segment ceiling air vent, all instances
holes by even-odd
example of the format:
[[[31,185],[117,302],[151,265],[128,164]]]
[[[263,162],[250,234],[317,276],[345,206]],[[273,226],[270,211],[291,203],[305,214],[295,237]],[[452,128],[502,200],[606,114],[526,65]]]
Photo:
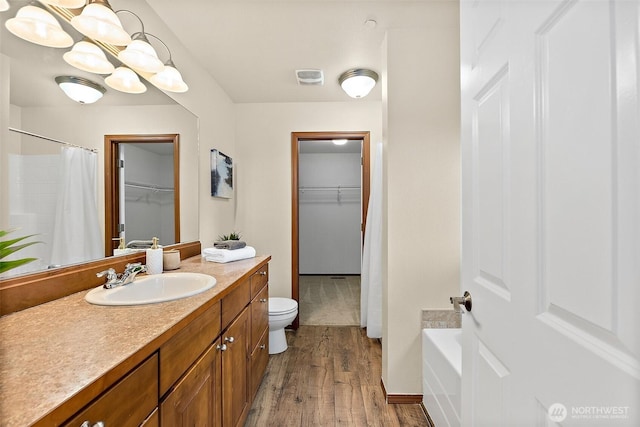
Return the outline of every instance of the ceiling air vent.
[[[324,79],[322,70],[310,69],[304,69],[300,70],[296,70],[296,77],[299,85],[323,85]]]

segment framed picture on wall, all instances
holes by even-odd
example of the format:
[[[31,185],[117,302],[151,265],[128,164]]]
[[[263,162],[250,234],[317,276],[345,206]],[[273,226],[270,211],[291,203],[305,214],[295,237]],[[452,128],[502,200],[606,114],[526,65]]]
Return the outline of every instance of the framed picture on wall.
[[[211,149],[211,194],[213,197],[228,198],[232,198],[233,194],[233,165],[232,158],[215,149]]]

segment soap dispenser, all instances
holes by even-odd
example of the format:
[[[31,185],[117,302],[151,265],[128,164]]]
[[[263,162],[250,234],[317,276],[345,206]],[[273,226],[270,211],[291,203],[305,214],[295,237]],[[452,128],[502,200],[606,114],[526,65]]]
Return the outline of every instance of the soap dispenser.
[[[127,253],[127,250],[125,245],[125,241],[124,237],[121,237],[117,240],[119,240],[119,244],[118,248],[114,249],[114,254],[115,256],[120,255]]]
[[[162,273],[163,269],[163,254],[162,250],[158,245],[158,238],[153,236],[152,243],[152,247],[146,250],[146,258],[147,274],[158,274]]]

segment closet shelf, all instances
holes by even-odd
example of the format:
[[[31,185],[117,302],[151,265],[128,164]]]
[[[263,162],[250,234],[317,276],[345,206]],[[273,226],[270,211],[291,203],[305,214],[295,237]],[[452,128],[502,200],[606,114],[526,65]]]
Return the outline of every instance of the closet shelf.
[[[322,194],[318,195],[318,192],[335,192],[336,202],[338,203],[347,202],[351,203],[360,202],[360,186],[303,186],[299,187],[299,191],[302,197],[306,192],[312,193],[313,191],[316,195],[316,197],[322,197]],[[326,202],[330,200],[315,199],[313,200],[300,200],[304,202]],[[358,192],[354,194],[354,190]]]
[[[351,190],[359,190],[362,188],[359,186],[306,186],[302,187],[302,186],[298,188],[302,192],[309,190],[312,191],[330,191]]]
[[[154,192],[174,192],[174,188],[168,187],[163,187],[154,185],[138,183],[134,182],[124,182],[126,187],[139,189],[150,190]]]

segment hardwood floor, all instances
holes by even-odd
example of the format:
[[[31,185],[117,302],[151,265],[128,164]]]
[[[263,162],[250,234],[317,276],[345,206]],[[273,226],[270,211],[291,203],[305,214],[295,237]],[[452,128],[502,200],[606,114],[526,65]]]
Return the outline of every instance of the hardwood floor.
[[[381,426],[430,426],[422,409],[418,404],[391,405],[386,403],[381,388],[381,346],[378,340],[368,338],[365,331],[357,326],[338,327],[334,326],[303,326],[295,332],[287,331],[289,350],[277,355],[271,355],[266,373],[250,411],[245,427],[282,426]]]
[[[316,276],[304,275],[299,277],[299,288],[300,296],[299,303],[300,325],[316,325],[355,326],[360,325],[360,275],[340,276]]]

